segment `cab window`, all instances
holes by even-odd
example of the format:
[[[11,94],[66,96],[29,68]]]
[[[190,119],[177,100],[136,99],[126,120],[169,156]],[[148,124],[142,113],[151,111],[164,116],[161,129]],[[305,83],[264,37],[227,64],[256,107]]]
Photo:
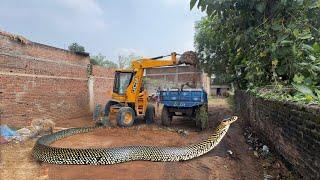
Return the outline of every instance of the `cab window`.
[[[126,90],[132,79],[133,73],[131,72],[116,72],[115,75],[115,80],[114,84],[113,91],[114,92],[121,95],[125,94]]]

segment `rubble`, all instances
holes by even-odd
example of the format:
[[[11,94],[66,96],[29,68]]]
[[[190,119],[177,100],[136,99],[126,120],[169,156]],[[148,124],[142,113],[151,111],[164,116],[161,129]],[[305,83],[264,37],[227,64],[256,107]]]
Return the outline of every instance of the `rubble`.
[[[20,134],[22,142],[23,141],[24,141],[29,138],[31,137],[31,133],[32,133],[30,129],[26,128],[22,128],[16,131],[16,132]]]
[[[270,175],[266,174],[264,174],[264,180],[274,179],[274,177]]]
[[[189,135],[189,132],[185,130],[181,129],[177,130],[177,134],[178,133],[182,135],[185,136]]]
[[[257,151],[253,151],[254,157],[255,155],[258,159],[259,157],[259,155]]]
[[[255,131],[250,128],[252,127],[245,127],[244,132],[245,139],[247,144],[249,144],[249,151],[253,151],[253,155],[261,161],[263,165],[264,173],[264,178],[265,180],[272,179],[291,179],[289,178],[293,176],[289,173],[287,173],[283,174],[282,168],[283,170],[284,166],[275,156],[270,150],[270,148],[259,139],[256,135]],[[273,171],[277,171],[277,173],[271,172]]]
[[[43,118],[41,119],[34,119],[31,124],[31,126],[24,127],[18,130],[13,130],[6,125],[2,125],[0,126],[1,138],[0,140],[1,144],[7,143],[12,141],[19,142],[27,140],[27,139],[36,137],[39,135],[47,134],[48,133],[52,133],[55,126],[55,124],[51,119]]]
[[[269,148],[265,145],[263,145],[262,149],[262,153],[265,157],[266,156],[269,154]]]
[[[250,145],[249,150],[253,150],[254,157],[255,156],[259,158],[260,157],[267,158],[269,154],[269,150],[268,146],[264,145],[259,138],[255,136],[251,128],[250,127],[246,127],[245,130],[244,135],[247,143]]]
[[[0,144],[3,144],[8,143],[8,139],[7,141],[3,136],[0,136]]]
[[[0,134],[3,139],[3,140],[0,141],[4,143],[9,142],[13,140],[21,141],[21,137],[20,134],[10,128],[6,125],[0,125]]]
[[[39,135],[42,135],[48,133],[52,133],[55,126],[55,124],[51,119],[47,118],[36,118],[38,119],[33,119],[31,123],[31,127],[30,129],[32,133],[31,132],[31,137],[35,137]]]

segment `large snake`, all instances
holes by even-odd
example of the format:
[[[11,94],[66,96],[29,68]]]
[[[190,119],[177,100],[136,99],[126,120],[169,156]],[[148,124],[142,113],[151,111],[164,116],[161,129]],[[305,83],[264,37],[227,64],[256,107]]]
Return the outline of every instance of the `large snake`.
[[[64,148],[50,146],[51,143],[55,141],[75,134],[89,132],[98,127],[90,127],[72,128],[56,132],[52,134],[42,136],[37,140],[33,150],[33,157],[40,161],[56,164],[90,164],[94,165],[113,164],[137,160],[156,161],[168,162],[171,161],[182,161],[189,160],[207,153],[217,146],[229,129],[231,123],[235,122],[238,118],[237,116],[233,116],[223,120],[214,131],[214,133],[205,140],[197,144],[190,145],[183,147],[165,147],[143,146],[131,146],[108,148],[88,148],[84,149]]]

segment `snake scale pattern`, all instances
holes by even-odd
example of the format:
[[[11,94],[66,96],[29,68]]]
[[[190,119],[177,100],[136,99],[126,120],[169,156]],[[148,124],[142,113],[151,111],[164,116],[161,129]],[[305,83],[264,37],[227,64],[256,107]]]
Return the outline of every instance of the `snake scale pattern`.
[[[63,148],[50,146],[51,143],[60,139],[76,134],[89,132],[98,127],[90,127],[72,128],[56,132],[52,134],[43,136],[38,139],[33,149],[32,155],[36,160],[48,163],[59,164],[80,164],[103,165],[108,165],[137,160],[170,162],[171,161],[182,161],[189,160],[207,153],[217,146],[227,132],[231,124],[238,119],[235,115],[230,118],[224,119],[215,130],[214,133],[205,140],[199,143],[182,147],[166,147],[144,146],[129,146],[109,148],[89,148],[85,149]]]

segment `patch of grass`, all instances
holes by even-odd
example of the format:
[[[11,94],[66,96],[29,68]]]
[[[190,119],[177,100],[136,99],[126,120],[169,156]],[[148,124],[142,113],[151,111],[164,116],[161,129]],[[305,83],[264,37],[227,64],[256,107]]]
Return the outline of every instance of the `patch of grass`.
[[[316,89],[317,95],[310,96],[312,95],[301,93],[303,92],[298,91],[291,87],[275,86],[266,86],[268,87],[256,88],[248,90],[249,92],[258,97],[264,98],[265,99],[281,101],[293,102],[299,104],[305,104],[309,105],[313,104],[316,105],[320,105],[320,90]]]

